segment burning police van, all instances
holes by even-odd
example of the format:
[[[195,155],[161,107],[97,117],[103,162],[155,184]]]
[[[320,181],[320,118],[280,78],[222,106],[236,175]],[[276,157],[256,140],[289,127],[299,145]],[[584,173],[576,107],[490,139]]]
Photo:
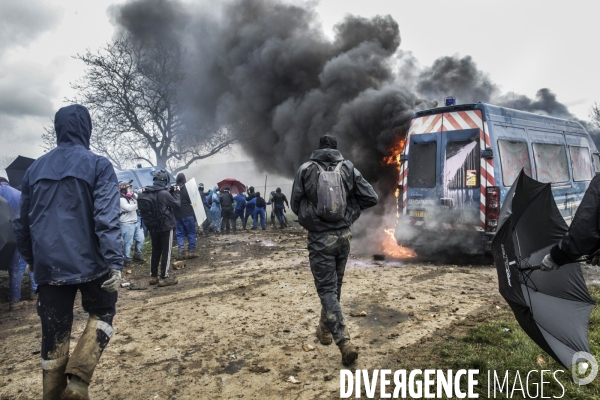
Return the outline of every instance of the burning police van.
[[[579,123],[567,120],[479,103],[477,104],[453,105],[418,112],[412,116],[403,151],[400,156],[401,163],[398,196],[399,218],[395,233],[398,244],[412,248],[418,253],[431,253],[441,251],[480,254],[490,250],[491,241],[496,231],[501,204],[521,169],[538,181],[551,183],[556,204],[569,224],[593,176],[600,171],[600,156],[590,136]]]

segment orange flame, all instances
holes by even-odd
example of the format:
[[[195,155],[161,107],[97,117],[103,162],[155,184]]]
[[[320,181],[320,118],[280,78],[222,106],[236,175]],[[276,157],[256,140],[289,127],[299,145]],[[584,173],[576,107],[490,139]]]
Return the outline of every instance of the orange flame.
[[[412,250],[408,248],[398,245],[396,241],[394,233],[394,229],[384,229],[386,236],[384,240],[381,245],[380,249],[383,253],[392,258],[412,258],[418,255]]]
[[[401,164],[400,161],[400,155],[403,151],[405,146],[405,140],[403,139],[392,145],[391,150],[390,148],[391,155],[383,158],[382,165],[395,165],[399,172]]]

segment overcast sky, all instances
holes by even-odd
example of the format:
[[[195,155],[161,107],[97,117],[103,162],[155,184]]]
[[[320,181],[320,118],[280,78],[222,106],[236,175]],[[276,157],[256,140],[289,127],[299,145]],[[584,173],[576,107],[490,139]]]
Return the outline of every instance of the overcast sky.
[[[533,98],[538,89],[548,87],[557,95],[557,99],[568,106],[571,112],[581,119],[588,119],[589,108],[600,96],[599,53],[597,49],[597,19],[600,9],[600,1],[569,1],[457,0],[451,1],[321,0],[317,6],[324,28],[328,31],[347,13],[368,17],[378,14],[390,14],[399,23],[402,41],[401,50],[412,52],[422,66],[428,66],[438,57],[451,55],[472,56],[477,65],[505,92],[513,91]],[[86,48],[95,49],[110,40],[114,32],[106,10],[118,1],[30,0],[22,1],[0,0],[0,123],[0,161],[19,154],[34,158],[42,156],[41,137],[43,125],[49,123],[57,109],[64,105],[64,98],[73,95],[68,84],[83,75],[82,63],[71,58],[75,54],[84,52]]]

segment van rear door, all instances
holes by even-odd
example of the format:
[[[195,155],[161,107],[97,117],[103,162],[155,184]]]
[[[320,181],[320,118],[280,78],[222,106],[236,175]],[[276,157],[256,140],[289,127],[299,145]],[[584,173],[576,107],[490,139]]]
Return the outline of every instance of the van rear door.
[[[443,172],[441,176],[441,193],[440,204],[442,209],[441,222],[463,225],[476,226],[480,224],[480,168],[481,164],[480,151],[480,129],[464,129],[463,130],[447,131],[441,132],[441,168]]]
[[[410,164],[408,171],[408,177],[407,181],[408,191],[407,214],[410,219],[418,221],[424,221],[431,220],[441,194],[440,187],[438,183],[440,174],[439,149],[440,133],[425,133],[410,136],[409,150]]]

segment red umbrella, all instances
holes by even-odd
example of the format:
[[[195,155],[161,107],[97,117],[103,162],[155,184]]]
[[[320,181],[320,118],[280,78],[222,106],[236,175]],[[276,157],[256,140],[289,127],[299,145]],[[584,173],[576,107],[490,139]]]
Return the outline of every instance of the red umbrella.
[[[242,183],[236,179],[232,178],[227,178],[217,184],[219,188],[219,190],[224,190],[222,189],[226,187],[230,188],[231,193],[233,194],[237,194],[242,193],[246,191],[246,186]]]

